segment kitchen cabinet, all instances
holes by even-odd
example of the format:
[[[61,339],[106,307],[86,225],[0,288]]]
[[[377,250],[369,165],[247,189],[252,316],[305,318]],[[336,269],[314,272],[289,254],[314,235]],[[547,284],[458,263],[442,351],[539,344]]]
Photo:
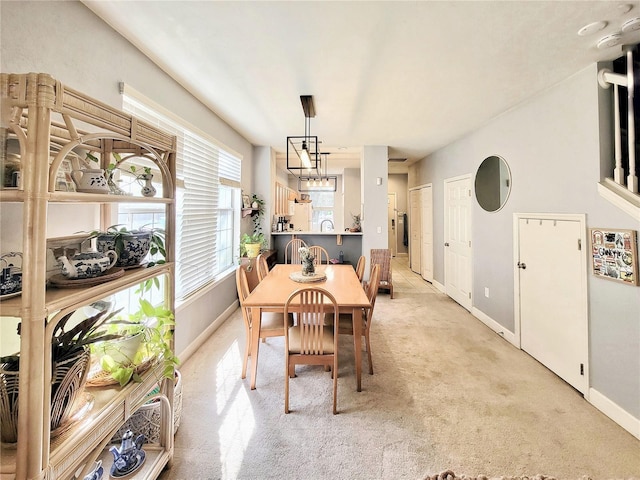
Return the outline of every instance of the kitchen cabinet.
[[[294,214],[294,207],[298,192],[277,182],[276,181],[275,188],[274,216],[284,216],[288,217]]]
[[[158,362],[144,373],[140,383],[84,389],[91,396],[92,408],[82,419],[68,425],[64,433],[52,438],[50,430],[51,332],[63,314],[82,309],[115,293],[133,289],[145,280],[162,279],[165,307],[174,312],[175,232],[175,165],[176,137],[64,85],[46,73],[4,74],[0,75],[0,91],[2,107],[2,157],[7,154],[7,145],[18,145],[20,164],[20,182],[13,188],[0,190],[2,240],[3,245],[20,245],[23,254],[21,295],[0,301],[0,321],[7,322],[18,319],[21,323],[20,348],[18,435],[16,445],[2,445],[0,453],[0,479],[5,480],[84,478],[97,459],[102,459],[106,479],[112,462],[108,449],[111,437],[146,400],[146,396],[162,376],[163,363]],[[162,209],[165,222],[166,263],[147,268],[126,269],[119,278],[79,288],[46,288],[51,273],[47,269],[48,242],[52,229],[59,229],[92,208],[99,211],[100,224],[92,227],[104,230],[108,225],[109,212],[116,204],[149,205]],[[156,197],[132,196],[77,192],[61,173],[67,165],[67,160],[78,148],[91,153],[105,170],[113,158],[135,157],[150,163],[161,178],[159,185],[161,193]],[[141,468],[127,478],[154,479],[173,459],[173,380],[163,378],[160,389],[162,408],[160,442],[145,445],[146,459]],[[61,204],[69,213],[69,218],[50,218],[51,211]],[[4,209],[14,213],[5,216]]]
[[[313,214],[313,210],[312,203],[294,203],[293,208],[293,214],[289,221],[294,225],[293,230],[296,231],[312,231]]]

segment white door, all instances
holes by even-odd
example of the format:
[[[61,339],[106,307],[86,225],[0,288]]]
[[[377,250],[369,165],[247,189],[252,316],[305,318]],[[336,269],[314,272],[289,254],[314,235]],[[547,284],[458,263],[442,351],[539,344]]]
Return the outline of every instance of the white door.
[[[396,193],[388,193],[388,247],[391,251],[392,256],[395,257],[397,254],[397,216]]]
[[[586,255],[582,248],[585,243],[585,227],[583,219],[568,220],[545,215],[537,218],[517,218],[516,285],[516,296],[519,300],[519,316],[521,348],[539,361],[583,394],[588,390],[587,366],[588,356],[588,339],[586,273]]]
[[[470,312],[472,306],[471,291],[472,282],[471,255],[471,179],[468,175],[445,180],[445,293]]]
[[[431,282],[433,281],[433,212],[432,187],[428,186],[420,190],[421,192],[421,225],[422,229],[421,240],[421,274],[424,279]]]
[[[421,269],[421,257],[420,253],[421,249],[421,209],[420,190],[410,190],[410,205],[409,228],[410,233],[409,240],[410,263],[410,267],[413,272],[420,273]]]

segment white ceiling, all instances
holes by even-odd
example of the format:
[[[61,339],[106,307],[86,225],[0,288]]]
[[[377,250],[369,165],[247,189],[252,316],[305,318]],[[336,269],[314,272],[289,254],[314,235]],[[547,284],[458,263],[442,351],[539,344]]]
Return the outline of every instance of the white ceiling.
[[[270,145],[280,152],[286,151],[286,136],[304,135],[305,121],[299,95],[313,95],[316,109],[309,132],[323,141],[323,150],[331,152],[330,167],[358,158],[361,145],[389,145],[390,157],[407,158],[406,166],[481,126],[494,117],[596,61],[613,59],[622,55],[621,46],[598,50],[596,44],[603,36],[620,31],[624,21],[640,16],[640,1],[432,1],[392,2],[300,1],[157,1],[83,0],[85,4],[254,145]],[[604,29],[583,37],[576,34],[582,27],[596,21],[608,22]],[[624,44],[640,43],[640,29],[623,35]],[[403,169],[393,162],[390,172]]]

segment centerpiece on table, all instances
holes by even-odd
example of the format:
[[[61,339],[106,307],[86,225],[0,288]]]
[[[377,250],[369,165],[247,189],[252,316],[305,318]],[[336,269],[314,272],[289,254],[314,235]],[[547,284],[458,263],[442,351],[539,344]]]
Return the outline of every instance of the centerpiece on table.
[[[300,271],[290,273],[290,278],[296,282],[305,283],[321,281],[325,280],[327,278],[325,272],[316,272],[314,261],[315,257],[311,252],[308,247],[300,247],[298,250],[301,261],[302,270]]]
[[[311,253],[308,247],[299,247],[298,251],[300,255],[302,266],[302,276],[313,276],[315,273],[314,257]]]

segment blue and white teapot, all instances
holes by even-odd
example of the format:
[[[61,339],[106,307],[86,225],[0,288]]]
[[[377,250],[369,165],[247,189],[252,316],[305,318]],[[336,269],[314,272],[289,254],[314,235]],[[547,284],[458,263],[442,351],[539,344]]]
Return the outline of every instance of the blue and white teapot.
[[[57,260],[61,264],[63,276],[72,279],[83,279],[96,277],[102,274],[115,265],[117,260],[117,254],[113,249],[105,252],[88,252],[76,254],[69,258],[65,255],[58,257]]]

